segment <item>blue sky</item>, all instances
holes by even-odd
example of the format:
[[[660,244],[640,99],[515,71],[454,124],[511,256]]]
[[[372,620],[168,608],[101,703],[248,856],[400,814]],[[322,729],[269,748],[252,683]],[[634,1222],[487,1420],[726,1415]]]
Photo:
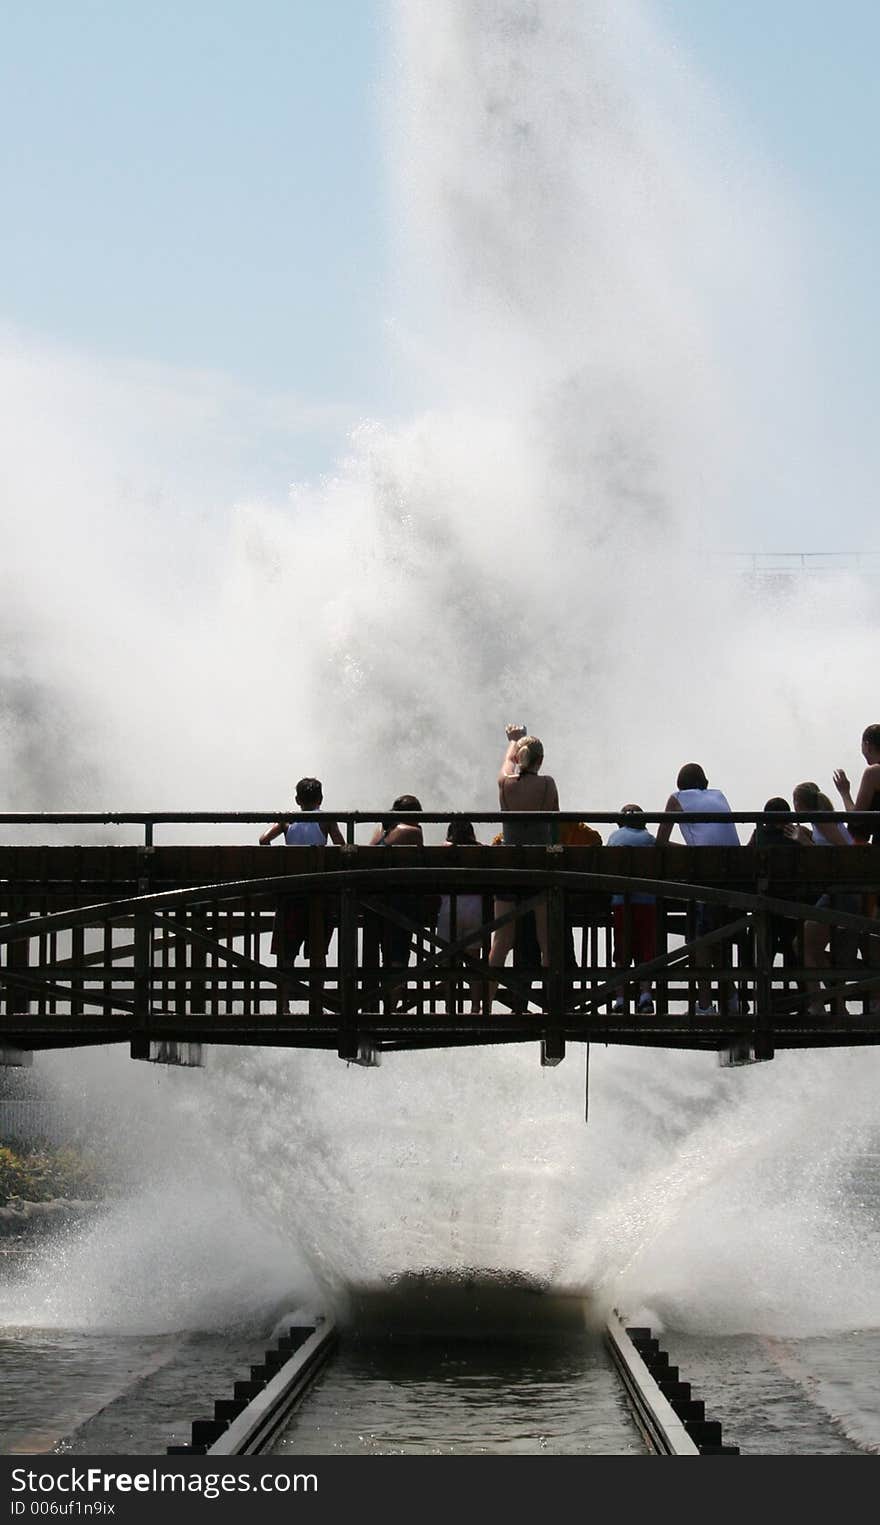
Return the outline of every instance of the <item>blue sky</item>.
[[[348,400],[370,394],[381,334],[384,213],[377,102],[381,26],[375,8],[352,0],[317,5],[286,0],[155,0],[143,5],[121,0],[38,0],[22,5],[0,7],[0,117],[2,121],[4,234],[0,251],[0,314],[27,330],[114,354],[221,370],[261,385],[296,385],[320,399]]]
[[[149,5],[117,0],[7,0],[0,8],[0,120],[4,235],[0,243],[0,322],[25,335],[103,356],[216,372],[249,387],[289,391],[319,408],[337,409],[339,438],[350,419],[382,412],[391,400],[385,327],[391,298],[391,259],[381,121],[387,17],[379,0],[150,0]],[[821,0],[656,0],[653,10],[696,63],[754,152],[823,234],[810,285],[820,362],[854,435],[873,427],[878,303],[875,272],[878,223],[876,61],[880,47],[880,9],[867,0],[847,0],[831,9]],[[326,427],[302,453],[306,468],[326,468],[339,439]]]

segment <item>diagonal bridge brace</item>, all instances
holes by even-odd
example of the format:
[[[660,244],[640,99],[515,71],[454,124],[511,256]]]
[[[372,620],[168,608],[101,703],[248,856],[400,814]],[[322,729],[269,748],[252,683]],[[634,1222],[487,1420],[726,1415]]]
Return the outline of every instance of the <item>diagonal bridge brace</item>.
[[[445,966],[444,961],[467,949],[488,934],[523,917],[534,909],[544,898],[543,892],[525,901],[517,902],[514,909],[448,943],[432,930],[381,902],[366,898],[359,900],[362,907],[433,943],[440,951],[432,957],[414,965],[405,967],[405,978],[409,981],[442,971]],[[471,958],[464,970],[455,970],[460,975],[463,971],[468,979],[490,979],[508,986],[523,999],[529,999],[533,982],[513,971],[490,965],[481,958]],[[404,966],[398,966],[383,973],[378,984],[362,992],[361,1003],[364,1007],[368,1000],[378,997],[388,984],[399,983]],[[418,1002],[417,994],[404,1009]]]

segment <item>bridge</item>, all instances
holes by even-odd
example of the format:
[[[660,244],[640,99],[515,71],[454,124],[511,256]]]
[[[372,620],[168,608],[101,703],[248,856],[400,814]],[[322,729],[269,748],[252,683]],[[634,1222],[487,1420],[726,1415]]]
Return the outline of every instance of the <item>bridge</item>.
[[[272,813],[0,815],[4,835],[39,839],[0,846],[0,1063],[28,1063],[35,1050],[125,1042],[135,1059],[198,1064],[210,1043],[319,1049],[367,1065],[397,1051],[535,1043],[545,1066],[561,1062],[569,1045],[597,1043],[717,1051],[728,1064],[771,1059],[777,1050],[880,1043],[880,920],[836,908],[846,894],[863,910],[880,883],[880,847],[808,847],[792,842],[769,847],[441,846],[374,848],[356,843],[357,831],[379,820],[379,812],[338,814],[349,841],[341,848],[159,844],[156,833],[210,827],[214,836],[282,817]],[[657,957],[622,973],[612,961],[611,895],[623,895],[625,929],[631,926],[633,895],[653,895],[657,910]],[[549,967],[520,935],[512,966],[489,969],[492,931],[511,921],[523,935],[538,904],[548,907]],[[276,913],[291,902],[304,908],[313,955],[281,970],[269,950]],[[820,971],[806,968],[792,938],[810,920],[829,929],[831,965]],[[477,931],[456,932],[457,895],[482,897],[482,923]],[[385,963],[390,928],[409,935],[412,950],[406,970]],[[143,829],[143,842],[103,844],[94,837],[131,825]],[[561,812],[557,822],[617,823],[616,813]],[[697,1014],[697,986],[712,979],[714,1012]],[[449,937],[437,934],[438,897],[450,896]],[[804,817],[734,813],[741,826]],[[641,981],[653,986],[654,1014],[636,1010]],[[399,818],[445,826],[451,814],[421,813]],[[72,845],[41,845],[61,833],[92,839]],[[707,932],[698,907],[719,907]],[[498,813],[468,815],[474,823],[498,824]],[[625,979],[623,1010],[612,1007]],[[649,823],[677,817],[647,812]]]

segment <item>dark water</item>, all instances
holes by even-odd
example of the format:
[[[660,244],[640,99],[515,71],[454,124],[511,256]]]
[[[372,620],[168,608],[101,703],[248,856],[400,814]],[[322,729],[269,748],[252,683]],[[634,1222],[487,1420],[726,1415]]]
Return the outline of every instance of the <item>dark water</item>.
[[[277,1449],[286,1454],[640,1454],[643,1448],[599,1339],[571,1333],[536,1343],[484,1345],[451,1339],[437,1342],[344,1339],[338,1355],[301,1408]],[[264,1349],[266,1331],[152,1337],[31,1329],[7,1330],[0,1340],[0,1449],[5,1453],[162,1454],[168,1444],[189,1441],[191,1419],[211,1415],[214,1398],[231,1395],[232,1385]],[[880,1454],[880,1330],[799,1340],[772,1340],[749,1335],[709,1339],[666,1330],[662,1342],[713,1417],[723,1422],[725,1440],[739,1444],[744,1454]]]
[[[633,1423],[616,1376],[598,1339],[582,1339],[567,1349],[429,1345],[402,1347],[351,1345],[343,1349],[275,1448],[277,1454],[314,1456],[336,1454],[375,1455],[436,1454],[550,1455],[645,1454],[645,1448]]]
[[[189,1442],[192,1418],[213,1416],[213,1398],[231,1395],[233,1378],[244,1375],[261,1350],[260,1334],[135,1336],[30,1329],[8,1330],[0,1340],[0,1451],[7,1453],[61,1452],[99,1455],[162,1454],[170,1443]]]

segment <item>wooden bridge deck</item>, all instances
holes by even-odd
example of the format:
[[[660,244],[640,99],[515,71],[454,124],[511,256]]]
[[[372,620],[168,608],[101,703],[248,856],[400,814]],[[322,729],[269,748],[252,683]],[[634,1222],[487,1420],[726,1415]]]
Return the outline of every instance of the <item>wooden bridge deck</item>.
[[[821,892],[871,894],[880,882],[880,848],[691,848],[671,844],[651,849],[560,847],[413,848],[105,847],[0,847],[0,1046],[14,1051],[127,1041],[136,1057],[162,1057],[169,1044],[253,1044],[328,1049],[349,1060],[396,1050],[541,1041],[543,1062],[558,1062],[570,1041],[718,1050],[769,1058],[777,1048],[878,1043],[880,1036],[880,921],[811,905]],[[548,904],[550,968],[519,960],[491,974],[499,980],[490,1016],[461,1009],[484,978],[492,926],[505,914],[522,924],[538,896]],[[615,1016],[609,1007],[622,978],[611,962],[610,896],[641,891],[657,896],[657,959],[627,974],[627,1012]],[[802,982],[811,971],[773,963],[774,934],[783,919],[798,927],[808,918],[829,923],[834,961],[821,1015],[807,1014]],[[322,926],[334,928],[328,955],[280,972],[268,948],[277,908],[292,898],[307,908],[313,948],[323,948]],[[483,928],[460,939],[453,924],[446,944],[435,932],[438,896],[483,895]],[[695,1015],[700,949],[711,950],[717,1016]],[[390,927],[411,931],[413,952],[406,974],[384,965],[382,951]],[[698,903],[727,907],[723,926],[698,939],[694,931]],[[634,1010],[639,977],[653,981],[655,1015],[639,1017]],[[478,939],[480,958],[467,963],[462,945]],[[496,906],[496,896],[516,890],[516,906]],[[735,993],[740,1011],[724,1011]]]

